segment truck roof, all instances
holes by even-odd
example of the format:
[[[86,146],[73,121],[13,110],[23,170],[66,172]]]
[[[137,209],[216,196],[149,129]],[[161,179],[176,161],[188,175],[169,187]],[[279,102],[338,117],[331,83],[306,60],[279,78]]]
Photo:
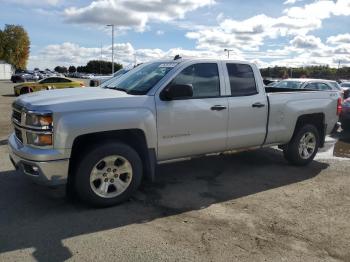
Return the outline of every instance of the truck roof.
[[[156,62],[173,63],[179,63],[191,61],[214,61],[212,62],[222,61],[235,63],[248,64],[255,64],[250,62],[241,60],[224,59],[206,58],[181,58],[176,60],[172,59],[161,59],[150,61],[151,62]]]

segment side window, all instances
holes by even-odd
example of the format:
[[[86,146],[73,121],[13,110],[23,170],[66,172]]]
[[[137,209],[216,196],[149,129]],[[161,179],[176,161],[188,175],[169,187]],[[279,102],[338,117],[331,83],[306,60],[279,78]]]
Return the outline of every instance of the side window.
[[[198,63],[200,64],[195,64],[188,67],[181,71],[173,80],[171,84],[173,85],[186,84],[191,84],[193,87],[193,98],[208,97],[215,97],[220,96],[220,83],[219,78],[218,67],[216,63]]]
[[[58,78],[59,80],[59,82],[63,83],[67,83],[72,82],[68,79],[62,78]]]
[[[48,83],[52,82],[52,80],[51,82],[52,78],[47,78],[41,81],[43,82],[40,83]]]
[[[306,89],[314,90],[318,90],[318,87],[316,83],[310,83],[306,85],[305,88]]]
[[[317,83],[317,86],[319,90],[330,90],[331,88],[327,85],[323,83]]]
[[[230,63],[226,64],[228,72],[230,82],[231,94],[233,96],[245,96],[254,95],[258,93],[257,91],[256,84],[253,71],[251,67],[251,66],[244,64],[233,64]]]

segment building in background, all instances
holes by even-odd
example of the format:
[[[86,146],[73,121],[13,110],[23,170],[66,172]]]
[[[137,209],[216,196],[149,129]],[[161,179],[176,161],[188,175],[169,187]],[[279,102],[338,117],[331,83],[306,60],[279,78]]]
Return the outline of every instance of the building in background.
[[[11,78],[12,73],[13,75],[13,70],[14,70],[12,66],[4,61],[2,60],[0,60],[0,80],[10,80]]]

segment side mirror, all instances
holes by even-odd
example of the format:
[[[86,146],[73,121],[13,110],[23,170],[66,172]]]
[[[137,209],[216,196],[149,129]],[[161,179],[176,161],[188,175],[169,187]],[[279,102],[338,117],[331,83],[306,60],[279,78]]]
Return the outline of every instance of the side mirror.
[[[189,98],[193,96],[193,86],[190,84],[183,84],[179,85],[169,85],[162,91],[161,95],[161,99],[164,100],[169,101],[179,99]]]

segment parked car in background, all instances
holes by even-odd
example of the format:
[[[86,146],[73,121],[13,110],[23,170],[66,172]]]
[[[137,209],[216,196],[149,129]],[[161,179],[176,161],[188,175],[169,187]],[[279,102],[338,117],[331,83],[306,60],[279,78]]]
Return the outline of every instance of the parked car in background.
[[[342,90],[344,94],[344,99],[348,98],[349,96],[350,98],[350,82],[344,82],[340,84]]]
[[[67,88],[84,87],[84,83],[77,81],[73,81],[67,78],[61,77],[51,77],[38,81],[40,82],[28,82],[18,85],[14,86],[14,94],[17,96],[28,93],[46,90],[65,88]]]
[[[85,79],[90,79],[94,78],[94,75],[92,74],[81,74],[80,78]]]
[[[264,80],[263,78],[263,82],[265,86],[273,86],[279,82],[281,80],[275,79],[269,79],[265,78]]]
[[[340,120],[342,128],[347,131],[350,131],[350,98],[348,98],[344,100],[342,106],[342,111],[340,116]]]
[[[92,87],[101,85],[101,84],[110,79],[115,78],[117,79],[118,78],[127,72],[131,70],[123,68],[114,73],[113,76],[111,75],[95,77],[96,78],[91,79],[89,85],[92,86]]]
[[[14,83],[23,82],[25,81],[23,77],[23,75],[26,73],[16,73],[11,76],[11,81]]]
[[[288,88],[299,89],[320,90],[332,90],[341,91],[341,87],[340,86],[336,81],[321,79],[317,79],[297,78],[289,78],[291,79],[286,79],[281,81],[275,85],[275,87],[280,88]]]
[[[23,72],[17,73],[11,76],[11,80],[14,84],[15,83],[30,81],[35,81],[39,80],[39,75],[34,72],[27,71]]]
[[[269,87],[272,87],[276,85],[276,84],[280,82],[280,80],[274,80],[276,81],[271,81],[270,83],[265,86]]]
[[[13,119],[14,131],[8,140],[10,158],[16,169],[37,182],[48,185],[56,185],[68,183],[68,190],[74,190],[79,198],[93,206],[108,206],[117,204],[126,200],[137,190],[143,178],[154,179],[156,164],[165,161],[234,150],[253,149],[277,145],[283,150],[285,158],[293,165],[301,166],[309,164],[314,158],[319,147],[323,147],[326,135],[332,131],[339,118],[341,100],[338,92],[329,90],[320,93],[301,89],[265,88],[258,68],[255,64],[226,60],[199,59],[179,60],[158,60],[143,64],[116,80],[103,87],[93,87],[88,90],[80,89],[57,90],[18,97],[13,104]]]
[[[295,78],[289,78],[291,79],[286,79],[281,81],[272,87],[278,88],[282,88],[301,89],[305,89],[319,91],[328,91],[332,90],[334,91],[338,91],[342,98],[344,95],[342,89],[339,84],[335,81],[331,80],[319,79]]]

